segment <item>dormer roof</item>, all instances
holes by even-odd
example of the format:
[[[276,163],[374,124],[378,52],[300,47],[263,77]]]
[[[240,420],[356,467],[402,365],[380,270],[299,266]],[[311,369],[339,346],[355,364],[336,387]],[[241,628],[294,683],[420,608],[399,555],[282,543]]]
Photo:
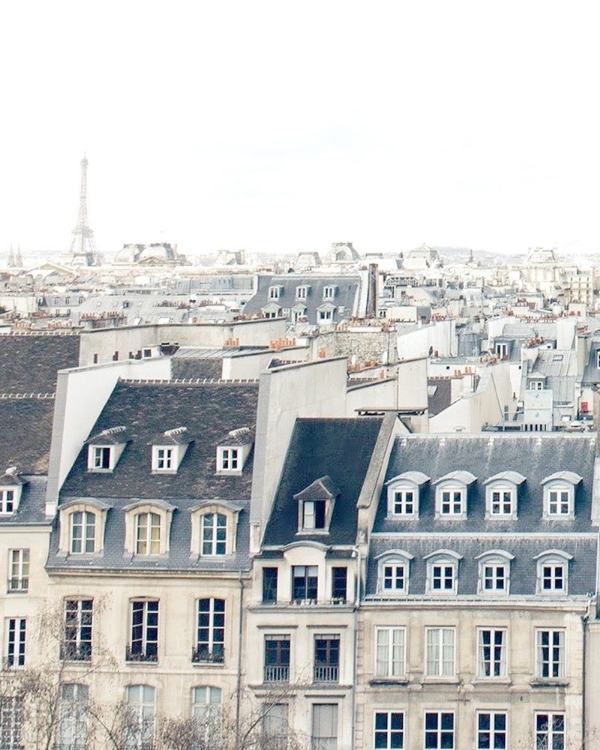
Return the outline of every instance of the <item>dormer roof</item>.
[[[7,486],[22,486],[26,484],[26,480],[20,475],[16,467],[13,466],[6,469],[5,473],[0,477],[0,486],[6,487]]]
[[[158,435],[150,444],[155,445],[182,445],[189,444],[192,440],[188,432],[188,428],[183,426],[168,430]]]
[[[458,482],[462,484],[468,485],[476,481],[477,477],[468,471],[464,470],[455,470],[457,471],[452,471],[441,477],[433,483],[436,485],[447,481],[454,481]]]
[[[122,445],[126,443],[128,439],[127,434],[127,430],[125,426],[119,426],[106,429],[92,436],[86,440],[85,444],[90,445]]]
[[[333,482],[330,477],[326,475],[314,481],[304,489],[292,497],[297,500],[301,501],[308,500],[329,500],[339,496],[340,491]]]
[[[565,481],[571,484],[575,485],[582,481],[582,477],[576,473],[572,471],[562,471],[556,472],[544,478],[544,479],[539,483],[543,485],[551,481]]]
[[[254,441],[254,431],[248,427],[244,427],[232,430],[222,439],[218,441],[218,445],[225,446],[236,446],[251,445]]]
[[[519,485],[526,481],[526,477],[515,471],[510,470],[506,471],[500,472],[488,478],[484,483],[486,485],[496,481],[507,481],[516,485]]]
[[[387,481],[385,484],[388,485],[397,483],[401,481],[405,481],[413,483],[419,486],[428,482],[430,478],[422,472],[418,471],[408,471],[400,474]]]

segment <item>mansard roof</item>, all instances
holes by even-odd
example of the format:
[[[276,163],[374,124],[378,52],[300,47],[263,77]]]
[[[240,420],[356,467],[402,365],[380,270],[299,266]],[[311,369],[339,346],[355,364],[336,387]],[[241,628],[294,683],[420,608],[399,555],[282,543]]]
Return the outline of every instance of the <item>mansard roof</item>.
[[[357,516],[357,503],[383,420],[375,417],[360,418],[298,419],[294,428],[264,539],[264,546],[281,546],[298,541],[298,509],[296,496],[317,480],[328,477],[333,486],[339,491],[327,534],[315,534],[314,539],[327,544],[353,545],[356,540]],[[304,531],[301,540],[311,540],[313,536]]]
[[[23,481],[21,498],[19,504],[18,510],[13,514],[7,515],[0,515],[0,527],[26,525],[49,525],[52,521],[46,518],[45,511],[46,482],[46,477],[31,475],[22,475],[21,480]]]
[[[340,492],[331,480],[329,476],[325,476],[317,479],[304,489],[294,495],[295,499],[300,501],[309,500],[329,500],[338,496]]]
[[[0,443],[0,467],[16,466],[19,471],[32,474],[47,474],[55,402],[54,398],[33,394],[18,398],[7,398],[0,396],[0,423],[3,427]]]
[[[54,393],[56,389],[57,370],[78,366],[80,338],[77,334],[25,333],[4,335],[0,337],[0,394],[9,393],[17,394],[32,393]]]

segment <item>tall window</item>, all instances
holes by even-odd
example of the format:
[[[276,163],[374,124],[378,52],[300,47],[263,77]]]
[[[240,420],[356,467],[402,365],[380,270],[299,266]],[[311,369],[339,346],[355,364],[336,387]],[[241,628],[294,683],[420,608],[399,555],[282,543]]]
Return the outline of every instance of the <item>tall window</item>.
[[[0,747],[4,750],[22,750],[23,746],[22,742],[23,706],[23,702],[21,696],[13,696],[7,695],[0,698]]]
[[[226,555],[227,528],[227,518],[224,514],[216,513],[208,513],[202,516],[202,555],[207,556]]]
[[[347,567],[332,567],[332,601],[342,603],[346,602],[347,596],[347,574],[348,570]]]
[[[161,519],[160,515],[154,513],[147,512],[138,514],[135,518],[136,528],[136,554],[141,555],[152,555],[160,553]]]
[[[127,688],[127,703],[130,710],[133,725],[126,746],[126,750],[152,750],[154,743],[155,699],[155,688],[147,685],[132,685]]]
[[[0,514],[6,515],[11,514],[15,512],[15,491],[11,489],[2,489],[0,492]]]
[[[486,711],[477,713],[477,750],[488,750],[492,748],[495,750],[506,750],[507,746],[507,716],[505,712]]]
[[[536,631],[537,645],[537,675],[541,678],[563,678],[565,674],[565,631],[558,629],[545,629]]]
[[[318,566],[293,566],[292,573],[292,598],[297,601],[308,600],[316,601],[318,597]]]
[[[72,513],[70,516],[71,533],[70,548],[71,553],[75,554],[88,553],[95,553],[96,523],[96,514],[88,511],[78,511]]]
[[[425,712],[425,741],[424,746],[425,750],[454,750],[455,746],[455,737],[454,714],[451,712],[435,711]]]
[[[197,686],[192,689],[192,717],[197,727],[196,740],[200,740],[199,746],[218,750],[221,746],[220,737],[222,730],[222,688],[211,686]]]
[[[290,635],[265,635],[265,642],[264,682],[288,682],[289,678],[290,654]]]
[[[82,684],[72,683],[61,684],[59,710],[59,720],[57,730],[57,739],[56,750],[85,750],[88,746],[88,687]]]
[[[455,675],[455,628],[426,628],[426,675],[429,677],[450,677]]]
[[[480,629],[478,633],[479,647],[479,676],[486,678],[501,678],[506,676],[506,642],[507,634],[505,629]]]
[[[404,676],[405,672],[405,628],[393,627],[376,628],[375,634],[376,644],[376,655],[375,672],[377,677],[386,677],[395,678]]]
[[[289,725],[288,720],[289,708],[288,704],[279,703],[266,705],[263,710],[262,733],[263,731],[263,743],[264,747],[272,748],[281,748],[281,750],[288,747]]]
[[[73,599],[65,601],[65,637],[63,658],[67,660],[80,661],[91,661],[92,651],[93,604],[93,599]]]
[[[278,569],[273,567],[269,567],[267,568],[263,568],[263,582],[262,599],[263,603],[274,604],[277,600]]]
[[[225,600],[213,598],[198,599],[197,634],[197,645],[193,655],[193,662],[213,662],[220,663],[224,661],[225,621]]]
[[[6,652],[5,662],[7,667],[21,667],[25,665],[26,631],[26,619],[21,617],[6,619],[5,632],[7,633]]]
[[[552,713],[537,713],[535,718],[536,738],[536,750],[562,750],[566,747],[565,740],[565,718],[563,713],[550,712]]]
[[[339,674],[340,640],[339,635],[325,635],[316,635],[314,639],[314,667],[313,676],[314,682],[339,682]]]
[[[29,580],[30,554],[29,549],[11,549],[9,553],[8,565],[9,569],[8,586],[8,592],[27,592]]]
[[[131,601],[131,640],[127,658],[132,661],[148,661],[153,662],[157,661],[158,653],[159,600],[154,600]]]
[[[374,718],[374,748],[388,750],[402,749],[405,747],[404,742],[404,716],[403,712],[395,711],[376,711]]]
[[[337,750],[338,745],[337,741],[338,735],[338,708],[337,704],[313,704],[312,711],[312,727],[311,746],[312,750]]]

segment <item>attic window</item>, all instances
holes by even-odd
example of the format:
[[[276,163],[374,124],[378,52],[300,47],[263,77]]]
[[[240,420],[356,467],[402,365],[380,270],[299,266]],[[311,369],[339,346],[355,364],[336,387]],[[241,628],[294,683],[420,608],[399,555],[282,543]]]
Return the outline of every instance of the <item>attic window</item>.
[[[249,428],[243,427],[229,432],[226,437],[219,442],[217,449],[217,473],[240,475],[242,472],[251,450],[253,442],[253,433]]]
[[[5,472],[4,476],[0,477],[0,515],[12,515],[17,512],[21,498],[22,488],[24,481],[19,476],[15,467],[11,467]]]
[[[87,467],[89,472],[112,472],[114,469],[127,443],[126,428],[121,426],[105,430],[98,434],[92,437],[87,441],[88,447]]]
[[[328,475],[316,480],[294,497],[299,503],[298,514],[298,532],[328,532],[336,498],[340,495]]]
[[[156,473],[176,473],[191,441],[188,434],[186,427],[178,427],[164,432],[153,444],[152,449],[152,471]]]
[[[9,489],[0,489],[0,514],[5,515],[13,514],[16,510],[15,505],[15,492],[13,488]]]
[[[337,288],[335,285],[328,285],[323,288],[323,298],[324,300],[333,299],[335,296]]]
[[[467,471],[455,471],[446,475],[437,481],[436,494],[436,517],[447,519],[465,519],[467,516],[467,507],[468,487],[477,478]]]
[[[571,471],[563,471],[554,473],[542,481],[544,498],[543,516],[548,519],[561,520],[572,519],[575,515],[575,494],[576,486],[582,481],[582,477]]]
[[[279,299],[281,295],[282,291],[282,287],[280,286],[271,286],[268,291],[268,295],[269,299]]]
[[[308,285],[301,285],[296,288],[296,298],[299,299],[307,299],[309,292],[310,286]]]

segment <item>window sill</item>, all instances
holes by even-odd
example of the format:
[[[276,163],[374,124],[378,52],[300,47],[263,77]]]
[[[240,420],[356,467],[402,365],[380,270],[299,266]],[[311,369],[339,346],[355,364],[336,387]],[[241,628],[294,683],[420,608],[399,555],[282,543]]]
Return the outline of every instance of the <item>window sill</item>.
[[[547,687],[551,688],[562,687],[569,687],[569,680],[562,678],[539,678],[530,681],[530,686],[536,688],[542,688]]]
[[[425,676],[421,681],[421,685],[431,685],[440,684],[449,685],[453,684],[458,685],[459,681],[458,677],[454,676],[448,677],[433,677]]]
[[[219,469],[215,472],[215,476],[241,476],[243,472],[242,469],[231,470]]]
[[[370,680],[369,685],[373,687],[382,687],[391,686],[389,687],[407,686],[409,682],[408,677],[377,677]]]
[[[477,677],[471,681],[471,684],[479,687],[488,685],[491,687],[499,685],[510,686],[512,683],[511,679],[506,677]]]

